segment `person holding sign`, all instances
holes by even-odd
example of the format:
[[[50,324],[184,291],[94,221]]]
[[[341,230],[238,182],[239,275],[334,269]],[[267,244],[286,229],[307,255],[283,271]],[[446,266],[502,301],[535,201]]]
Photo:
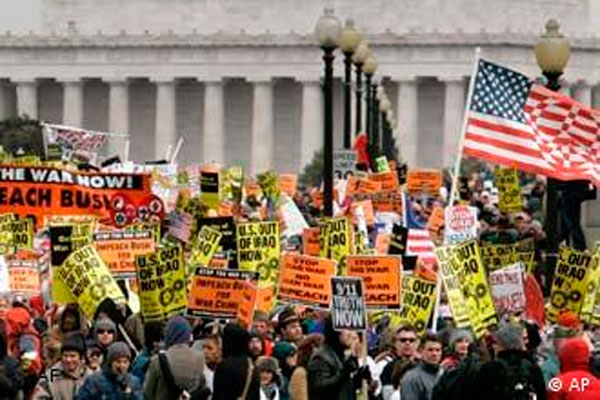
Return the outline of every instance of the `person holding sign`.
[[[350,330],[335,331],[331,315],[328,315],[325,320],[324,335],[324,344],[314,352],[309,361],[307,369],[308,375],[308,387],[309,399],[344,400],[355,400],[355,388],[352,380],[352,376],[361,378],[369,369],[359,369],[358,361],[355,355],[346,356],[346,350],[350,349],[353,343],[353,337]]]

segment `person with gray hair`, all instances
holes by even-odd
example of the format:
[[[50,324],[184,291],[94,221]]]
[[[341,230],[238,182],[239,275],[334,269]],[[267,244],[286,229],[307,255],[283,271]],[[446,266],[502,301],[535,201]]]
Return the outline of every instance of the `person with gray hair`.
[[[488,400],[526,399],[546,400],[546,389],[544,380],[541,370],[537,364],[530,359],[525,349],[523,327],[506,323],[500,326],[492,335],[495,359],[482,365],[469,398],[484,398]]]

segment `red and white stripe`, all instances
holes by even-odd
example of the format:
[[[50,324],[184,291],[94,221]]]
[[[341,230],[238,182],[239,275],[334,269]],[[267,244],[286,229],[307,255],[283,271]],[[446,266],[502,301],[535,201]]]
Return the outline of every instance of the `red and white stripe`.
[[[524,110],[527,120],[525,124],[473,111],[468,111],[464,150],[465,154],[511,167],[516,167],[527,172],[541,174],[563,180],[587,179],[600,184],[600,113],[559,93],[550,90],[540,85],[534,84],[529,93]]]
[[[430,265],[436,265],[435,245],[430,236],[428,231],[423,229],[409,229],[407,243],[406,255],[416,256],[424,263]]]

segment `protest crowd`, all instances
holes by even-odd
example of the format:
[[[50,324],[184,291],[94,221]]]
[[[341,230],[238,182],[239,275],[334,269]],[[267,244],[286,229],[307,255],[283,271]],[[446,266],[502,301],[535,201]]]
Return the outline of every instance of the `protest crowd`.
[[[324,198],[320,180],[311,181],[302,175],[265,172],[249,177],[240,166],[222,166],[205,163],[179,167],[175,158],[144,163],[101,157],[111,135],[41,123],[34,130],[29,120],[28,138],[14,153],[6,146],[0,158],[0,399],[69,400],[120,399],[305,400],[532,400],[600,400],[600,249],[586,249],[571,217],[567,195],[558,212],[570,230],[561,233],[562,244],[553,263],[548,254],[544,227],[546,177],[470,158],[459,178],[440,170],[417,168],[359,146],[334,153],[335,176],[334,217],[323,216]],[[46,148],[27,147],[42,136]]]

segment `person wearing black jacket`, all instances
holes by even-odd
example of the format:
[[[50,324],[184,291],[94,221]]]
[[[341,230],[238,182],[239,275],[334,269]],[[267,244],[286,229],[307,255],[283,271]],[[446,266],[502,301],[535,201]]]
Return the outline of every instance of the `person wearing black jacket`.
[[[16,398],[17,394],[23,389],[24,381],[18,363],[16,359],[7,355],[7,343],[4,328],[0,329],[0,399],[11,399]]]
[[[309,400],[356,400],[356,389],[355,380],[359,380],[363,375],[368,374],[368,370],[358,369],[358,359],[354,356],[345,356],[346,351],[352,346],[353,336],[347,331],[335,331],[330,315],[325,320],[323,345],[314,352],[309,361],[307,368]]]
[[[542,372],[538,365],[530,359],[529,355],[525,350],[522,328],[508,324],[504,324],[494,334],[494,341],[493,345],[496,358],[482,365],[475,383],[468,399],[504,400],[509,399],[529,399],[535,396],[536,400],[546,400],[546,387]]]
[[[222,345],[223,360],[217,367],[214,375],[214,379],[212,400],[238,400],[241,396],[243,400],[258,400],[260,395],[260,383],[256,375],[253,370],[252,362],[248,354],[249,333],[238,324],[230,323],[224,327]],[[243,396],[246,386],[248,385],[245,396]]]

